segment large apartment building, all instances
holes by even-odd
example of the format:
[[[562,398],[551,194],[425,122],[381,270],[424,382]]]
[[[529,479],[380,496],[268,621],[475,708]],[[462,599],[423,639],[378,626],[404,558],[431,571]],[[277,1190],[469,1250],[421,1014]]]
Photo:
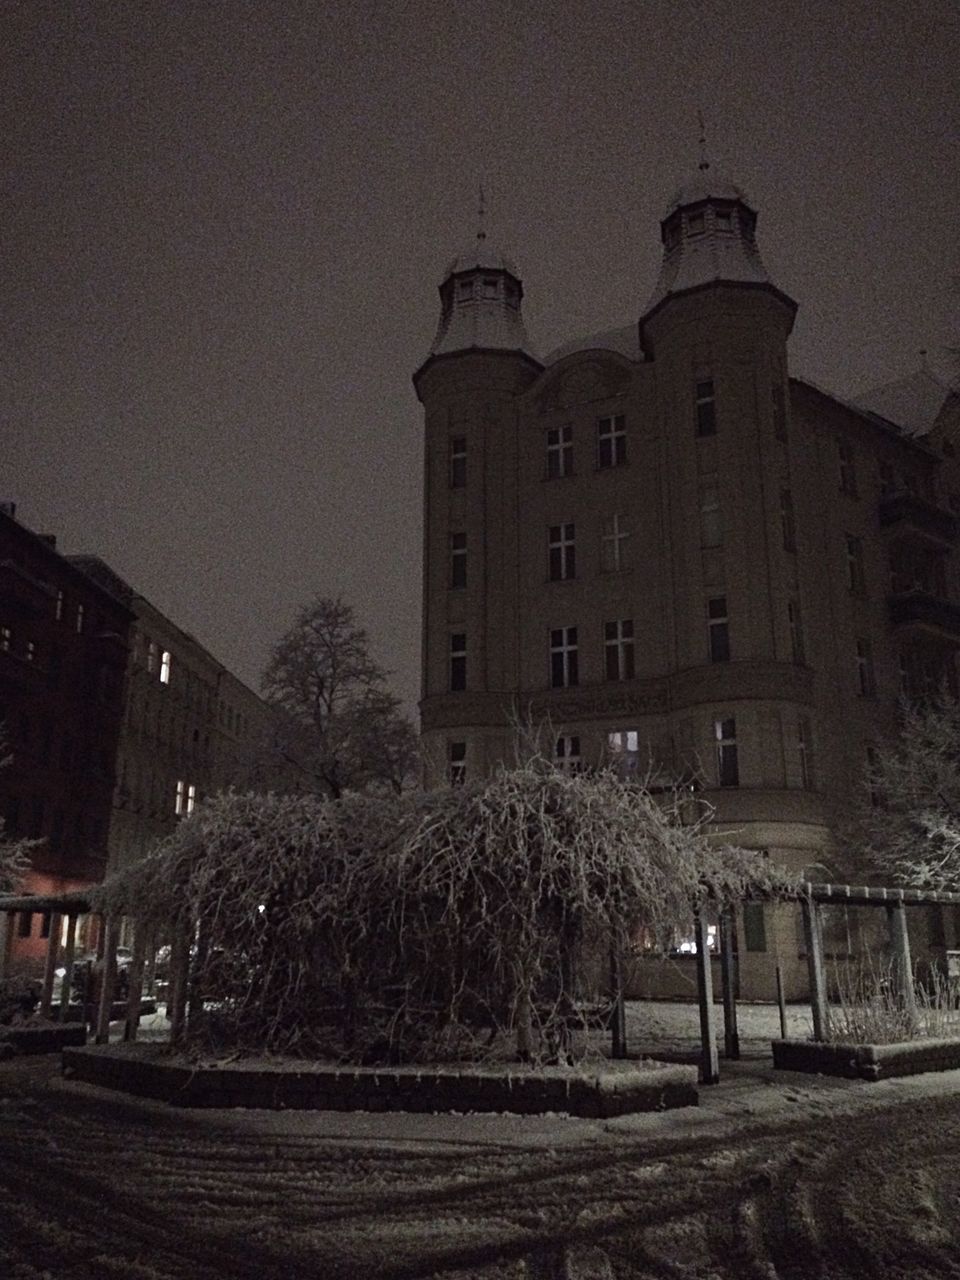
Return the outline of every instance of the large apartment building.
[[[797,306],[768,276],[756,244],[756,212],[742,190],[704,166],[675,194],[661,223],[661,273],[635,324],[572,342],[540,361],[524,330],[519,272],[484,239],[451,263],[441,284],[437,338],[413,380],[426,414],[422,728],[430,782],[476,777],[513,753],[517,719],[549,723],[550,748],[565,767],[611,763],[625,773],[689,779],[713,808],[715,825],[794,869],[833,867],[832,829],[858,786],[868,754],[895,726],[900,695],[955,678],[954,656],[960,641],[960,595],[954,549],[960,499],[960,401],[923,371],[854,406],[791,374],[786,349]],[[797,952],[792,922],[750,911],[739,935],[744,993],[769,994],[775,958]]]

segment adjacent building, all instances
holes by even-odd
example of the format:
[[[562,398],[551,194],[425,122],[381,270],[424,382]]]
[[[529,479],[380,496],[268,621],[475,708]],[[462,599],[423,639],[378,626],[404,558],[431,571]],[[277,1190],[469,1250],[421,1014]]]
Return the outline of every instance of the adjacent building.
[[[954,680],[960,613],[955,547],[960,496],[958,399],[923,371],[853,405],[790,373],[787,346],[797,307],[764,268],[756,238],[757,215],[745,192],[704,165],[671,199],[659,228],[664,251],[660,275],[635,324],[573,341],[544,359],[537,358],[524,328],[520,273],[484,239],[451,263],[440,286],[440,321],[434,345],[413,378],[425,420],[425,479],[422,724],[429,781],[463,781],[512,756],[517,719],[549,724],[550,749],[565,768],[611,763],[626,775],[686,780],[713,807],[715,825],[792,868],[837,876],[832,831],[858,785],[869,753],[895,728],[899,697]],[[803,982],[792,918],[749,907],[738,932],[743,993],[770,996],[776,960],[792,960],[794,994]],[[846,916],[835,921],[837,955],[854,949]]]

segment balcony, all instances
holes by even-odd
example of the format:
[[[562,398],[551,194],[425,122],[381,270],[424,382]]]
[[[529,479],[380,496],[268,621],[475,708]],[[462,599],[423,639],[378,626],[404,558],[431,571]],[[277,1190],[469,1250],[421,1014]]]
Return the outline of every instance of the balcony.
[[[890,537],[915,539],[944,548],[952,547],[956,539],[958,521],[956,516],[931,502],[907,490],[899,490],[881,496],[879,504],[879,519],[881,527],[889,531]]]
[[[887,597],[891,624],[897,628],[908,628],[926,633],[944,643],[960,646],[960,606],[940,597],[920,591],[911,591]]]

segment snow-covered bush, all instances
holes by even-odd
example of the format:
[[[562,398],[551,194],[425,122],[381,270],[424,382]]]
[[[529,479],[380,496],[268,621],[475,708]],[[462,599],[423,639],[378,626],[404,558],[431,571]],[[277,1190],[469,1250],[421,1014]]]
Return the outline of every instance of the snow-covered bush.
[[[165,934],[186,925],[194,938],[191,990],[208,998],[209,1016],[188,1022],[188,1040],[215,1033],[241,1047],[392,1061],[478,1054],[480,1046],[509,1044],[523,1058],[566,1053],[585,989],[586,958],[624,948],[640,926],[669,935],[704,899],[735,900],[748,890],[774,894],[791,888],[761,857],[709,843],[700,822],[683,825],[679,805],[605,774],[565,774],[538,760],[476,784],[407,798],[348,796],[335,802],[309,797],[223,795],[200,807],[152,857],[100,889],[99,906],[135,914]]]

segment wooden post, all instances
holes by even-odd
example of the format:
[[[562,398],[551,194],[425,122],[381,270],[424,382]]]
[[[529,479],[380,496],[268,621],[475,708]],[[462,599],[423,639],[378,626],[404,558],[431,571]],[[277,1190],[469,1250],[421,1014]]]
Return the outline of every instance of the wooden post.
[[[734,912],[730,909],[725,909],[720,913],[719,924],[722,992],[724,1023],[724,1055],[729,1059],[739,1059],[740,1055],[736,1001],[736,956],[734,950],[734,932],[736,925]]]
[[[625,1018],[625,1006],[622,982],[622,968],[619,950],[616,944],[612,944],[610,954],[611,1033],[611,1056],[615,1059],[624,1059],[627,1055],[627,1042]]]
[[[914,1018],[916,1014],[916,1005],[911,956],[905,906],[902,901],[887,907],[888,924],[892,954],[894,958],[894,972],[898,997],[904,1008]]]
[[[67,932],[64,950],[64,972],[61,987],[61,997],[59,1013],[59,1020],[64,1023],[69,1017],[69,1009],[73,985],[78,917],[75,913],[69,913],[67,917]]]
[[[696,966],[701,1036],[700,1084],[715,1084],[719,1082],[719,1057],[717,1048],[711,964],[708,942],[707,921],[699,911],[694,918],[696,945]]]
[[[95,1043],[100,1044],[108,1043],[110,1019],[116,982],[116,955],[120,933],[120,918],[110,917],[106,922],[103,961],[99,962],[102,966],[100,991],[95,1034]]]
[[[175,926],[171,945],[170,972],[167,1013],[170,1020],[170,1041],[177,1044],[182,1038],[185,1024],[185,1018],[188,989],[191,933],[188,922],[184,922]]]
[[[778,960],[776,964],[776,977],[777,997],[779,1012],[781,1039],[787,1040],[787,1020],[785,999],[784,994],[783,971],[781,962]]]
[[[814,1039],[818,1041],[824,1041],[827,1029],[828,1009],[826,990],[826,980],[823,951],[821,921],[819,904],[811,898],[807,898],[802,901],[803,920],[807,957]]]
[[[139,1025],[147,935],[146,926],[141,922],[136,922],[133,949],[130,967],[128,973],[129,982],[126,1015],[123,1037],[125,1041],[135,1041]]]
[[[0,913],[0,979],[6,977],[8,966],[8,956],[13,930],[14,913],[7,910]]]
[[[52,911],[50,915],[46,957],[42,984],[39,1011],[40,1017],[49,1019],[51,1013],[53,988],[59,953],[59,945],[62,916],[59,911]]]

